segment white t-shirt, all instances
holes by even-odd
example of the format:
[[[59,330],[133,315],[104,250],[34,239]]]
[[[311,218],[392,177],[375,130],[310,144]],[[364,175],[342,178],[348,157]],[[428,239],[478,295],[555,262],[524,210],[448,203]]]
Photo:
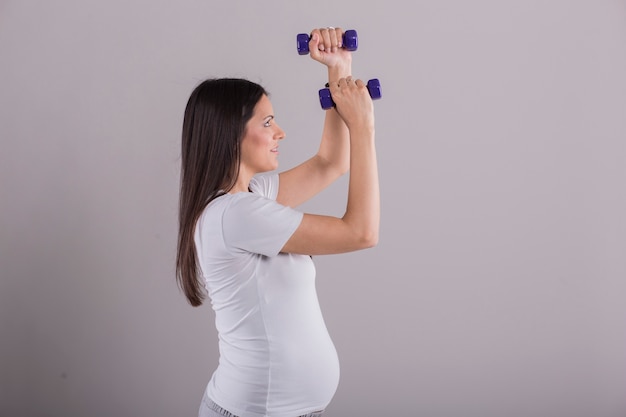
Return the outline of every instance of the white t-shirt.
[[[336,390],[339,379],[339,365],[336,351],[326,328],[318,302],[315,286],[315,268],[310,256],[278,253],[300,224],[304,214],[275,202],[278,191],[278,174],[256,176],[250,184],[251,193],[243,192],[220,196],[211,202],[200,217],[196,227],[195,240],[200,266],[215,315],[220,354],[219,364],[207,387],[207,395],[217,404],[240,417],[292,417],[323,409],[328,405]]]

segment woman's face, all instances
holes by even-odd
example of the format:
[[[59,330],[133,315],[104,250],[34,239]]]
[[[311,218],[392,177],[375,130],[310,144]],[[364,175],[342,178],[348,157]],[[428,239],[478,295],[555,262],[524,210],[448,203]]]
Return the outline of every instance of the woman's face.
[[[269,98],[264,94],[255,107],[253,117],[248,121],[242,142],[241,157],[241,169],[244,169],[252,175],[263,172],[274,170],[278,167],[278,144],[285,136],[284,132],[275,121],[273,113],[273,108]]]

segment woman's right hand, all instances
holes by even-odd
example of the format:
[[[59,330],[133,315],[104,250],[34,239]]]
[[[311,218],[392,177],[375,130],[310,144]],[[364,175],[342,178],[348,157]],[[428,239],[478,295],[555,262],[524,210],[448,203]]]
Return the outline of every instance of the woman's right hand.
[[[350,130],[361,128],[370,129],[374,130],[374,110],[372,100],[366,85],[363,81],[359,79],[355,80],[351,76],[339,79],[337,83],[330,83],[329,88],[333,100],[336,106],[336,110]]]

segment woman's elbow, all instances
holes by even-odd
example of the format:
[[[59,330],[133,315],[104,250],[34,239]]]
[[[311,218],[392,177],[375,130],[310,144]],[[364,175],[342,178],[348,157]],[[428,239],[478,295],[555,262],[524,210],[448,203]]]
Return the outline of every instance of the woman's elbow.
[[[359,241],[359,245],[361,249],[368,249],[377,246],[379,239],[379,235],[378,230],[373,230],[365,232],[361,235]]]
[[[346,164],[342,164],[338,169],[338,173],[340,177],[346,175],[350,170],[350,166],[349,162]]]

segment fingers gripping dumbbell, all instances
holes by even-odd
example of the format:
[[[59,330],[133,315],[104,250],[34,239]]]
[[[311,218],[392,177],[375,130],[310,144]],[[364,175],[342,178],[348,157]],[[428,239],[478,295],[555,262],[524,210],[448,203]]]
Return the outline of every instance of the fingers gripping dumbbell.
[[[320,102],[322,109],[326,110],[336,106],[332,98],[329,88],[325,88],[320,90],[319,91],[319,96]],[[382,94],[380,82],[378,79],[370,79],[367,83],[367,88],[372,99],[374,100],[382,98]]]
[[[342,47],[350,51],[356,51],[358,47],[358,38],[356,30],[346,30],[342,37]],[[309,43],[311,39],[310,35],[305,33],[301,33],[297,35],[297,48],[299,55],[305,55],[309,53]]]

